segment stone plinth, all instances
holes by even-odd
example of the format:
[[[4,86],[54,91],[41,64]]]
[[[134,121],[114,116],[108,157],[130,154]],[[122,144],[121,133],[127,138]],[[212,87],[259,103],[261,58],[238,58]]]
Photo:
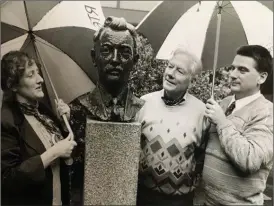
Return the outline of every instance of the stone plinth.
[[[138,123],[123,123],[103,122],[88,120],[86,134],[85,170],[84,183],[84,205],[136,205],[137,184],[138,172],[138,166],[140,151],[140,145],[141,125]]]

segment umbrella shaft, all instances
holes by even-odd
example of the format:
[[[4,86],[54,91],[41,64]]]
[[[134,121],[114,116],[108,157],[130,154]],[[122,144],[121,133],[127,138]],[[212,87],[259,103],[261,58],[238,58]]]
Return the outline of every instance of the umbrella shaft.
[[[35,38],[33,34],[32,38],[33,36],[33,42],[34,48],[38,57],[38,59],[39,59],[41,63],[43,68],[44,68],[44,71],[49,81],[51,87],[54,93],[55,98],[59,100],[58,95],[56,91],[52,81],[48,72],[46,68],[46,66],[43,60],[40,55],[39,51],[35,43]],[[68,121],[67,117],[64,114],[62,117],[64,121],[69,133],[73,133],[73,132]]]
[[[34,48],[38,57],[38,59],[39,59],[41,63],[43,68],[44,68],[44,72],[45,72],[48,79],[51,87],[53,91],[55,98],[55,99],[59,99],[56,91],[53,84],[49,74],[47,70],[44,62],[40,55],[40,54],[37,47],[35,43],[37,42],[35,42],[35,38],[33,35],[34,39],[33,37],[33,42]]]
[[[211,98],[215,99],[214,98],[214,90],[215,78],[217,66],[218,55],[219,47],[220,34],[221,20],[221,11],[219,11],[217,15],[217,27],[216,32],[215,49],[214,54],[213,71],[212,85],[211,94]]]

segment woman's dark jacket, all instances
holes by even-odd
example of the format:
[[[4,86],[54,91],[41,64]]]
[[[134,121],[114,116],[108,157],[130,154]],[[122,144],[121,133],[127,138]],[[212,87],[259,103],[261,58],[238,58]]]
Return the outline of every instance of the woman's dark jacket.
[[[50,166],[45,169],[44,168],[40,155],[46,151],[44,146],[35,132],[26,119],[21,111],[17,102],[4,102],[1,109],[1,181],[1,193],[2,205],[52,205],[53,194],[52,185],[52,171]],[[60,164],[60,173],[62,192],[62,199],[63,205],[67,205],[69,200],[68,185],[68,174],[67,167],[61,159]],[[48,115],[62,131],[64,137],[68,135],[63,131],[59,121],[50,110],[40,103],[38,109],[40,113]]]

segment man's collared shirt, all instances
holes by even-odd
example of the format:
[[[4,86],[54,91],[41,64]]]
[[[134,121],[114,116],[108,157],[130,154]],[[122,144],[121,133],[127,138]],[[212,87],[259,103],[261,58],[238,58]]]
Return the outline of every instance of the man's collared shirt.
[[[235,104],[236,105],[234,111],[233,109],[232,114],[236,111],[242,108],[251,102],[258,98],[262,95],[260,91],[250,96],[248,96],[244,98],[237,100],[235,98],[235,94],[233,97],[229,105],[228,104],[228,108],[234,101],[236,101]]]
[[[179,98],[175,100],[170,100],[168,99],[164,90],[162,90],[162,94],[163,93],[162,97],[161,97],[165,104],[169,106],[174,106],[179,105],[186,100],[186,98],[188,91],[187,91]]]

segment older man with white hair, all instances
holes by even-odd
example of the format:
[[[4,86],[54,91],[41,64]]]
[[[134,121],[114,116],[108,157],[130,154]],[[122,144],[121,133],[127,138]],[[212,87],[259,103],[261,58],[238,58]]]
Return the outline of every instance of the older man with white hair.
[[[138,121],[142,123],[141,153],[139,169],[139,181],[137,205],[193,205],[193,191],[196,185],[198,177],[203,166],[205,143],[205,135],[209,125],[204,116],[206,107],[204,103],[192,95],[187,92],[193,76],[197,74],[202,69],[202,65],[200,61],[196,56],[181,48],[177,48],[174,52],[163,74],[163,90],[144,95],[141,99],[146,101],[138,116]]]

